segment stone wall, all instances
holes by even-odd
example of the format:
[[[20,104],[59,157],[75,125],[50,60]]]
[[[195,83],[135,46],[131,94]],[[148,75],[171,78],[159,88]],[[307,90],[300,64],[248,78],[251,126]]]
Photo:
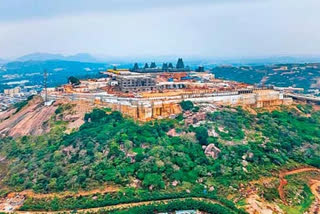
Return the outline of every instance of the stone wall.
[[[123,98],[116,101],[112,98],[105,99],[104,105],[110,107],[114,110],[120,111],[124,114],[139,120],[143,121],[147,121],[152,119],[169,117],[171,115],[175,115],[181,113],[181,109],[179,103],[183,100],[187,100],[191,101],[195,103],[214,103],[219,105],[242,106],[247,106],[260,108],[263,107],[275,106],[284,105],[288,105],[292,104],[292,99],[284,98],[281,93],[276,91],[270,90],[257,90],[252,93],[244,94],[236,94],[232,93],[221,96],[194,96],[190,95],[181,97],[182,96],[169,97],[165,98],[165,97],[135,99]]]
[[[188,100],[197,103],[213,103],[218,105],[241,106],[257,107],[257,108],[292,104],[292,98],[284,98],[282,93],[274,90],[255,90],[251,93],[240,94],[236,91],[216,93],[203,93],[183,94],[172,96],[167,96],[143,98],[138,98],[118,97],[107,94],[66,94],[61,97],[72,99],[70,100],[85,100],[90,102],[94,102],[99,105],[119,111],[126,115],[138,120],[146,121],[158,118],[164,118],[181,113],[181,109],[179,103],[184,100]]]

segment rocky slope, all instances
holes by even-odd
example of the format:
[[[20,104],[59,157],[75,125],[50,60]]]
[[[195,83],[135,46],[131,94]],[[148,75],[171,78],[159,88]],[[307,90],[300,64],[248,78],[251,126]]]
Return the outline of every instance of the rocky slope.
[[[41,97],[35,97],[24,107],[20,111],[16,112],[16,109],[10,109],[0,114],[0,136],[5,137],[5,136],[16,137],[28,135],[41,135],[50,131],[50,125],[49,121],[51,117],[56,116],[56,111],[60,106],[65,104],[62,102],[57,102],[49,106],[44,106],[43,101]],[[87,104],[83,103],[78,103],[78,105],[69,105],[72,107],[62,115],[62,114],[58,115],[63,118],[63,120],[68,122],[67,128],[70,132],[71,129],[77,128],[83,124],[83,117],[86,112],[90,111],[93,107]]]
[[[46,128],[45,122],[48,121],[56,109],[58,107],[54,105],[50,106],[43,106],[41,97],[37,97],[30,101],[26,107],[22,108],[19,112],[13,113],[11,109],[11,116],[9,113],[9,117],[0,123],[0,134],[3,136],[10,136],[14,137],[26,135],[39,135],[44,133],[48,131],[47,126]]]

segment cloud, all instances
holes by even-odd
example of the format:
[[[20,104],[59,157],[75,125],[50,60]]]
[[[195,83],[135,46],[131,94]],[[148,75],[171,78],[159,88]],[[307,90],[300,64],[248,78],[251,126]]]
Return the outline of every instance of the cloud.
[[[195,5],[230,2],[240,2],[245,0],[174,0],[0,0],[0,21],[12,21],[16,20],[40,18],[70,15],[88,13],[112,13],[123,12],[142,11],[154,8],[166,8],[190,5]]]
[[[69,54],[84,52],[115,56],[188,55],[206,56],[235,57],[279,55],[283,54],[290,55],[304,54],[319,55],[320,45],[320,30],[316,21],[320,19],[320,15],[316,9],[320,6],[319,0],[278,0],[234,1],[225,1],[219,4],[202,1],[198,4],[187,0],[182,4],[182,0],[173,0],[174,4],[169,4],[169,0],[162,0],[161,7],[155,6],[156,3],[142,9],[142,0],[133,0],[136,4],[129,3],[129,0],[120,0],[124,8],[115,10],[106,11],[102,8],[93,10],[86,8],[82,11],[77,7],[72,13],[69,4],[58,6],[52,16],[26,18],[18,20],[0,22],[0,57],[15,56],[26,54],[32,52],[47,52]],[[119,0],[113,0],[113,7],[119,8]],[[59,5],[62,1],[56,0],[54,4]],[[74,0],[64,0],[64,2],[74,2]],[[150,1],[160,4],[157,0]],[[110,8],[112,2],[108,1]]]

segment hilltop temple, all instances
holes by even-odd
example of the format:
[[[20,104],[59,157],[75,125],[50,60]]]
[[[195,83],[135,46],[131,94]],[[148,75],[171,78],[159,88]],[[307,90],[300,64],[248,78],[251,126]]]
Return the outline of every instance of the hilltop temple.
[[[269,88],[257,88],[248,84],[231,81],[216,79],[213,73],[205,71],[203,67],[192,70],[184,65],[183,60],[180,58],[174,68],[171,63],[164,63],[162,67],[158,68],[155,63],[146,64],[144,68],[140,68],[136,62],[132,69],[121,69],[113,68],[103,72],[105,78],[80,81],[80,84],[68,84],[50,91],[48,95],[50,99],[55,100],[62,99],[79,100],[93,103],[99,106],[106,107],[119,111],[126,115],[142,121],[174,116],[181,113],[180,102],[185,100],[189,100],[195,103],[208,104],[238,106],[247,106],[257,108],[282,105],[288,105],[292,103],[292,99],[284,97],[283,93]]]

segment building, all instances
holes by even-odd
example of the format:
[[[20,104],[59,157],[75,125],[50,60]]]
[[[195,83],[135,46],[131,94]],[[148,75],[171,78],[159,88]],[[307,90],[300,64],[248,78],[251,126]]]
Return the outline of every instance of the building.
[[[179,58],[175,67],[171,64],[173,63],[164,63],[163,62],[162,67],[157,67],[155,62],[152,62],[149,67],[148,63],[147,62],[143,68],[139,68],[138,63],[135,63],[132,69],[131,70],[132,72],[143,73],[153,73],[172,72],[191,72],[191,70],[189,66],[185,66],[182,58]],[[204,71],[204,67],[200,67],[196,70],[199,71]]]
[[[12,97],[19,94],[21,92],[21,88],[19,87],[15,87],[17,88],[8,89],[4,89],[4,94]]]
[[[181,113],[180,101],[191,101],[196,104],[211,105],[209,104],[232,106],[245,106],[257,108],[284,105],[291,105],[292,99],[284,96],[282,91],[278,91],[271,88],[259,88],[243,83],[218,79],[211,72],[197,72],[193,71],[187,72],[168,72],[165,69],[184,69],[183,59],[179,59],[176,68],[173,68],[172,64],[165,64],[159,73],[152,72],[146,73],[135,72],[140,68],[136,63],[133,70],[123,69],[112,68],[103,73],[108,76],[104,79],[100,80],[81,81],[81,84],[76,86],[68,84],[63,86],[63,91],[58,91],[49,93],[49,99],[63,99],[78,100],[90,102],[119,111],[140,121],[148,121],[153,119],[169,117]],[[148,71],[148,69],[158,69],[154,63],[151,65],[145,65],[144,71]],[[197,122],[202,119],[205,115],[197,115],[197,117],[191,120],[192,123]]]
[[[121,91],[126,93],[131,92],[151,91],[155,89],[156,87],[156,83],[155,78],[150,77],[152,76],[143,75],[139,75],[121,76],[120,75],[116,77],[116,79],[118,83],[117,88]]]

